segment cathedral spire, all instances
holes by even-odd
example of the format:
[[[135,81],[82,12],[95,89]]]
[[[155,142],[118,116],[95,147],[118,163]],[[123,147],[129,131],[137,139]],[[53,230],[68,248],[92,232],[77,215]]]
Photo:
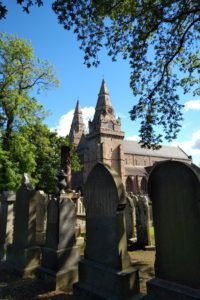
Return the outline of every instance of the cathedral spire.
[[[81,115],[82,115],[81,109],[80,106],[79,100],[78,98],[76,105],[74,115],[78,115],[76,116]]]
[[[106,84],[104,79],[103,78],[102,82],[99,94],[109,94]]]
[[[76,144],[77,146],[79,142],[83,133],[85,128],[83,120],[82,113],[80,106],[79,100],[78,99],[76,105],[72,122],[70,132],[69,134],[70,142]]]
[[[120,129],[121,124],[120,120],[116,119],[112,105],[110,100],[110,96],[105,82],[103,78],[101,85],[100,91],[98,95],[98,98],[95,110],[95,112],[93,120],[89,122],[89,135],[91,134],[105,131],[106,132],[115,132],[115,134],[120,135],[121,135],[121,127]]]
[[[110,96],[105,82],[103,78],[100,90],[98,97],[97,103],[96,106],[96,110],[102,110],[107,108],[105,107],[110,107],[112,106],[110,100]]]

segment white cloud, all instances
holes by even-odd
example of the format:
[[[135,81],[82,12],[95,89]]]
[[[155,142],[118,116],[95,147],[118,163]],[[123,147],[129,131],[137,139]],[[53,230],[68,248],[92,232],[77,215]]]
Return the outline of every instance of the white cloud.
[[[70,111],[60,117],[58,124],[55,128],[52,128],[52,130],[56,130],[59,136],[65,136],[69,133],[72,121],[74,114],[74,110],[70,110]],[[83,120],[85,125],[86,131],[88,127],[88,121],[93,118],[94,113],[95,111],[94,107],[85,107],[81,109],[83,114]]]
[[[136,135],[132,135],[134,136],[126,137],[126,141],[127,140],[139,141],[140,139],[140,137]]]
[[[200,110],[200,99],[196,100],[192,100],[185,102],[184,107],[185,105],[185,109],[186,111],[191,110]]]
[[[86,107],[82,108],[83,118],[84,123],[86,128],[86,132],[88,129],[88,121],[93,119],[94,114],[95,112],[95,108],[91,106],[92,107]]]
[[[196,131],[192,134],[192,136],[190,140],[178,143],[173,143],[173,145],[179,146],[189,155],[200,155],[200,129]]]
[[[118,118],[118,117],[122,119],[126,119],[127,117],[128,116],[122,113],[118,112],[116,114],[116,118]]]

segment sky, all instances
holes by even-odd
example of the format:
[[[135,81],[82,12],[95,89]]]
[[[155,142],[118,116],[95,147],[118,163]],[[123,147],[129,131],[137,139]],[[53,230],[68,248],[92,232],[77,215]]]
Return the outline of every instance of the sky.
[[[128,62],[119,58],[117,62],[112,62],[105,49],[101,52],[99,56],[101,63],[98,68],[87,68],[83,63],[83,52],[79,49],[79,45],[73,32],[65,31],[60,24],[58,24],[57,17],[51,9],[51,0],[46,0],[44,6],[40,8],[33,7],[29,15],[23,12],[21,7],[16,4],[14,0],[7,0],[6,3],[8,10],[8,14],[5,20],[0,21],[0,31],[9,34],[13,34],[30,42],[34,50],[35,55],[43,60],[48,60],[55,67],[56,75],[60,82],[59,88],[37,95],[38,100],[50,114],[46,121],[47,125],[53,130],[57,130],[58,134],[65,136],[69,131],[77,99],[79,99],[85,122],[92,118],[102,80],[104,78],[110,94],[111,100],[116,116],[120,116],[122,123],[122,129],[125,133],[125,139],[138,139],[139,121],[131,121],[129,117],[129,112],[133,105],[137,103],[137,99],[133,97],[129,84],[130,70]],[[172,144],[180,146],[188,155],[192,155],[194,164],[200,165],[200,98],[195,97],[191,94],[180,94],[181,99],[181,103],[185,105],[184,112],[184,120],[182,124],[182,129],[177,138]]]

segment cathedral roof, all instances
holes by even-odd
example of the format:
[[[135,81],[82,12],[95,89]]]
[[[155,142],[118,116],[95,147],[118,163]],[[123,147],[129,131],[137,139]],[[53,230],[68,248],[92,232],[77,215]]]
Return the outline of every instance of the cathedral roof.
[[[148,173],[145,167],[141,166],[137,166],[127,165],[125,167],[125,175],[134,176],[142,176],[140,177],[147,176],[148,174]]]
[[[128,154],[132,154],[156,157],[162,157],[170,159],[176,159],[187,160],[191,158],[178,146],[179,147],[168,146],[162,145],[161,149],[155,150],[143,148],[141,146],[137,141],[125,140],[123,141],[124,147],[124,153]]]

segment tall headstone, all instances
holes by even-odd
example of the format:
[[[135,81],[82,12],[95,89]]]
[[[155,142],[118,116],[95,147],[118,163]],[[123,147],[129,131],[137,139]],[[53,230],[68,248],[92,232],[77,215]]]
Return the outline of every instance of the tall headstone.
[[[45,247],[42,248],[42,260],[40,269],[40,273],[41,277],[48,280],[52,282],[53,288],[58,289],[66,290],[72,287],[73,283],[75,283],[78,279],[78,271],[79,251],[79,247],[76,246],[75,235],[75,205],[73,201],[65,194],[61,194],[58,198],[59,199],[53,198],[48,202],[47,225],[47,229],[46,242]]]
[[[89,175],[86,183],[85,192],[86,220],[86,246],[84,258],[79,264],[79,281],[74,287],[74,292],[76,299],[88,299],[109,300],[107,299],[121,300],[132,299],[133,295],[139,292],[139,284],[138,271],[131,266],[130,259],[127,250],[127,241],[125,223],[125,215],[124,211],[126,203],[124,187],[118,174],[108,166],[101,164],[97,164],[93,169]]]
[[[200,240],[199,236],[200,228],[200,169],[196,166],[176,161],[166,161],[156,165],[150,175],[148,188],[150,197],[152,201],[156,248],[155,274],[155,278],[147,283],[148,299],[154,300],[173,300],[177,299],[184,300],[200,299]]]
[[[46,234],[47,218],[47,208],[48,198],[44,191],[38,190],[37,192],[36,190],[35,197],[34,195],[36,202],[36,240],[37,244],[41,246],[45,245]]]
[[[16,196],[15,192],[9,191],[3,191],[0,196],[0,259],[5,259],[6,257],[7,246],[13,243],[13,236],[14,208],[16,197]]]
[[[125,208],[126,226],[127,237],[128,245],[129,246],[133,245],[137,240],[136,227],[136,208],[137,196],[128,195],[126,198],[127,203]]]
[[[148,198],[145,196],[139,195],[137,196],[138,200],[136,203],[136,223],[137,241],[137,245],[139,249],[143,249],[146,247],[144,246],[149,246],[151,245],[150,234],[150,214],[148,202]]]
[[[64,171],[66,184],[65,190],[71,189],[72,172],[71,167],[71,154],[70,152],[71,150],[69,146],[62,146],[61,149],[61,170],[63,170]]]
[[[16,271],[18,271],[23,277],[35,275],[34,274],[39,265],[40,259],[40,248],[36,244],[36,201],[34,197],[35,193],[29,182],[27,174],[23,174],[22,183],[19,189],[16,194],[15,213],[14,227],[13,244],[8,247],[7,258],[8,262],[12,264]]]

